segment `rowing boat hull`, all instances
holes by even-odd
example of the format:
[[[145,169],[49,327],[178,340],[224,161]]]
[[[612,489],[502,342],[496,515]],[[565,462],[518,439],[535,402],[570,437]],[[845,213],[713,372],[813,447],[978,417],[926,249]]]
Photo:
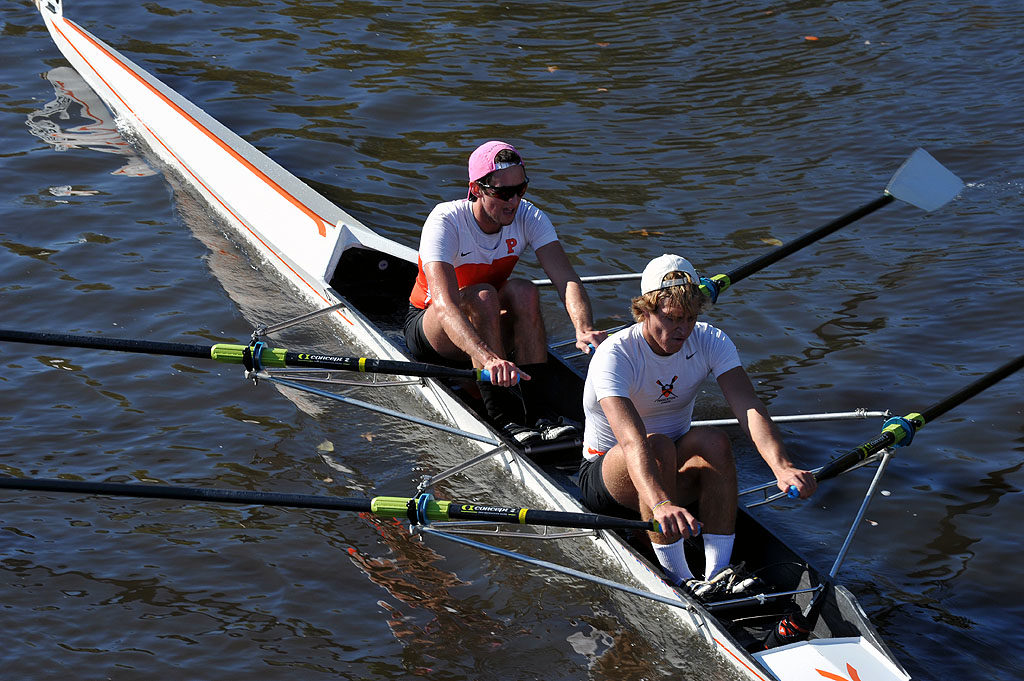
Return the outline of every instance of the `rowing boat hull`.
[[[310,188],[223,125],[99,39],[63,16],[61,3],[56,0],[36,0],[46,25],[59,50],[115,115],[118,127],[130,140],[161,161],[164,170],[173,173],[218,212],[223,221],[315,307],[322,308],[345,302],[328,282],[345,250],[356,249],[381,254],[378,272],[384,276],[387,263],[415,262],[416,251],[381,237]],[[342,329],[369,353],[386,359],[406,359],[400,350],[385,340],[356,308],[346,306],[332,315]],[[491,434],[474,415],[456,405],[441,406],[445,399],[434,390],[428,390],[430,402],[437,408],[449,410],[461,428],[483,435]]]
[[[63,17],[60,0],[35,0],[50,34],[61,52],[115,114],[120,128],[157,158],[215,209],[238,235],[318,309],[342,303],[343,307],[332,315],[341,330],[369,354],[386,359],[406,359],[394,330],[403,308],[379,304],[409,290],[408,274],[415,269],[416,251],[377,235],[161,82],[74,23]],[[888,652],[849,593],[838,586],[822,620],[848,622],[848,636],[837,636],[831,628],[820,633],[821,639],[752,655],[749,641],[742,642],[716,617],[666,583],[657,569],[613,532],[596,532],[592,542],[642,588],[679,606],[668,609],[747,678],[763,680],[845,678],[851,668],[864,679],[909,679]],[[571,493],[572,484],[563,470],[539,466],[506,443],[494,456],[496,463],[548,508],[569,511],[583,510]],[[447,386],[428,378],[417,383],[415,392],[456,427],[492,441],[501,439],[472,409]],[[743,512],[739,535],[751,546],[761,543],[777,548],[789,560],[801,560]],[[559,363],[565,378],[578,388],[582,377]],[[806,570],[789,580],[810,582],[816,575]],[[488,443],[467,441],[467,447],[488,451]],[[579,404],[569,404],[569,410],[578,414]]]

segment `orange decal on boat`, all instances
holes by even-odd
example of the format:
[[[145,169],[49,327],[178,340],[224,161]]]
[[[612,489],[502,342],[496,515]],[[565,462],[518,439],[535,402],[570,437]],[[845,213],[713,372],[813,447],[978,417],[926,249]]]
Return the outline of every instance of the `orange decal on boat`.
[[[826,671],[819,669],[815,670],[823,677],[831,680],[829,681],[861,681],[857,670],[848,663],[847,668],[848,678],[840,676],[831,672]]]

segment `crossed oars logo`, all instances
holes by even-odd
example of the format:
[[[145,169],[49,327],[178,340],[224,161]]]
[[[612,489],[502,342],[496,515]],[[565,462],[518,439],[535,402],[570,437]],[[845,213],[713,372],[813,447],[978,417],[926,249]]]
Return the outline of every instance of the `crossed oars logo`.
[[[674,384],[678,377],[676,374],[667,385],[662,383],[659,379],[657,382],[661,389],[661,396],[664,398],[670,397],[674,397]]]

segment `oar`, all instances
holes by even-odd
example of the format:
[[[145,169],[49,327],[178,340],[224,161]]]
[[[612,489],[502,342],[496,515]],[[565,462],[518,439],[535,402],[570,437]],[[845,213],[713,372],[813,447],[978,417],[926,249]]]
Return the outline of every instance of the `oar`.
[[[597,529],[632,529],[660,531],[656,521],[645,521],[586,513],[538,510],[518,507],[504,507],[485,504],[472,504],[433,499],[429,494],[412,497],[339,498],[319,495],[285,494],[255,491],[193,488],[172,486],[74,481],[59,479],[29,479],[0,477],[0,488],[36,491],[192,501],[302,508],[371,513],[380,518],[406,518],[417,524],[455,519],[543,526]]]
[[[217,360],[224,363],[243,364],[249,369],[260,369],[266,367],[316,368],[412,376],[447,378],[465,378],[482,381],[490,381],[490,373],[484,369],[463,369],[423,363],[305,353],[273,348],[260,343],[253,345],[219,344],[212,345],[199,345],[90,336],[0,329],[0,340],[36,344],[131,352]]]
[[[826,464],[815,476],[818,481],[833,478],[890,445],[903,446],[910,444],[915,433],[927,424],[996,383],[1024,367],[1024,355],[1021,355],[958,391],[936,403],[921,413],[911,413],[904,417],[896,417],[888,420],[879,435]]]
[[[904,417],[889,418],[878,437],[866,442],[827,464],[814,475],[818,481],[833,478],[887,447],[909,445],[915,433],[925,425],[1001,380],[1024,367],[1024,355],[1021,355],[936,403],[921,413],[911,413]],[[782,618],[773,629],[765,643],[767,649],[807,638],[819,616],[829,590],[866,509],[881,473],[880,468],[829,574],[803,611]],[[775,495],[772,499],[782,497],[782,493]]]
[[[723,275],[716,275],[702,282],[701,290],[715,301],[720,293],[733,284],[838,230],[880,209],[897,199],[929,212],[941,207],[957,196],[964,186],[963,181],[943,166],[923,149],[918,148],[904,162],[892,177],[880,197],[762,256]]]
[[[999,381],[1024,367],[1024,354],[989,373],[962,389],[931,406],[921,413],[913,412],[903,417],[893,417],[886,421],[879,435],[830,461],[819,469],[814,476],[818,482],[834,478],[890,446],[905,446],[910,444],[916,432],[935,419]],[[757,506],[772,502],[784,496],[797,497],[798,493],[795,487],[791,487],[786,493],[780,492],[749,506]]]
[[[840,229],[880,209],[897,199],[929,212],[935,210],[954,198],[964,186],[961,180],[937,161],[923,149],[919,148],[910,155],[891,178],[882,195],[872,201],[729,272],[702,279],[701,290],[715,301],[720,293],[733,284]],[[580,277],[583,282],[603,282],[640,279],[640,273],[621,274]],[[532,282],[537,285],[551,285],[549,278]]]

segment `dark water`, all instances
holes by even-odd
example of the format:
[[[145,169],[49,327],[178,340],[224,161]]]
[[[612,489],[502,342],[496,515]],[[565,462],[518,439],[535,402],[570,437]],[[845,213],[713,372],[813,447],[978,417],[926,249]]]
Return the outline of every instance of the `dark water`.
[[[904,157],[921,145],[969,183],[959,199],[931,214],[897,203],[730,289],[708,317],[733,336],[761,394],[775,414],[884,408],[900,414],[921,410],[1021,352],[1022,262],[1020,91],[1024,90],[1024,12],[1017,2],[883,2],[685,3],[226,2],[191,0],[133,3],[70,0],[64,13],[147,68],[365,223],[411,246],[432,204],[462,193],[465,155],[480,141],[500,137],[519,145],[529,165],[532,198],[550,214],[572,259],[584,275],[634,271],[661,252],[681,252],[707,274],[723,272],[876,197]],[[206,678],[695,679],[720,676],[716,661],[635,626],[629,608],[602,590],[446,544],[409,541],[401,527],[332,513],[3,492],[0,542],[5,678]],[[219,233],[215,221],[103,131],[72,110],[63,118],[45,73],[65,65],[30,2],[8,0],[0,17],[0,282],[4,326],[189,342],[246,339],[256,321],[276,321],[303,310],[302,303]],[[460,445],[410,426],[249,385],[236,370],[193,361],[5,343],[0,386],[0,472],[11,475],[196,485],[338,495],[407,494]],[[1017,374],[927,426],[893,463],[843,568],[843,577],[912,676],[924,679],[1015,678],[1024,614],[1016,528],[1023,513],[1024,422]],[[861,471],[825,486],[811,503],[765,508],[760,517],[822,566],[829,564],[869,478]],[[810,467],[877,434],[880,422],[792,426],[785,431],[792,456]],[[602,324],[617,323],[635,283],[591,288]],[[464,498],[508,500],[512,492],[479,478],[455,480],[444,490]],[[329,331],[313,326],[290,337],[331,350]],[[552,297],[547,315],[552,336],[565,337],[569,327]],[[745,483],[765,478],[756,457],[744,465]],[[40,139],[48,127],[64,136],[57,147]]]

